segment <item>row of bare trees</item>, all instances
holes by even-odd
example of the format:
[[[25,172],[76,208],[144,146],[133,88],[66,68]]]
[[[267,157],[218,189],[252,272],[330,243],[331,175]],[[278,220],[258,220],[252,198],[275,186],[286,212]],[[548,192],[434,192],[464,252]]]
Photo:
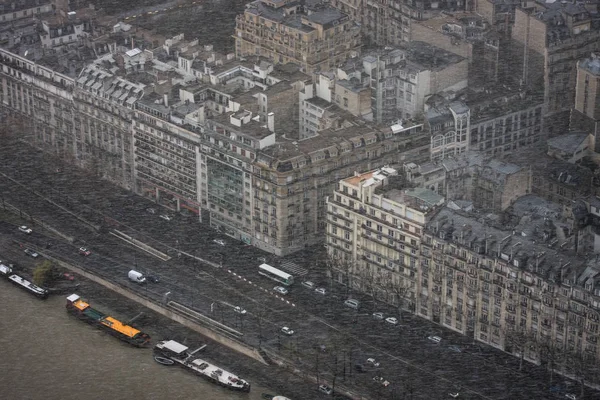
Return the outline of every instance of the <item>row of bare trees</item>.
[[[377,299],[397,306],[398,314],[402,318],[402,311],[409,309],[409,301],[408,296],[412,286],[410,281],[394,275],[391,271],[379,268],[364,268],[349,258],[341,256],[339,257],[330,255],[326,258],[325,265],[331,286],[335,280],[345,286],[346,294],[353,288],[368,294],[371,298],[373,309]]]
[[[505,349],[519,357],[519,369],[521,370],[526,357],[539,359],[549,372],[551,384],[554,379],[556,373],[561,372],[576,379],[580,385],[580,397],[583,398],[586,383],[593,382],[597,384],[600,376],[600,362],[591,355],[586,355],[580,348],[570,349],[560,345],[551,338],[532,333],[519,327],[505,331]],[[389,271],[379,268],[365,268],[359,263],[343,254],[326,257],[325,266],[332,286],[335,280],[345,286],[346,296],[352,288],[369,295],[374,309],[377,299],[396,305],[400,319],[405,310],[413,311],[409,296],[412,288],[412,283],[408,280],[393,274]]]
[[[587,354],[577,347],[570,347],[558,343],[550,337],[538,334],[519,326],[513,329],[510,329],[505,332],[505,351],[519,356],[519,371],[523,368],[524,359],[527,356],[532,359],[537,358],[541,364],[546,368],[549,374],[550,383],[552,384],[556,373],[559,372],[568,375],[577,381],[580,386],[580,393],[578,398],[584,399],[585,388],[586,384],[591,383],[599,384],[598,379],[600,376],[600,363],[596,357],[591,354]]]

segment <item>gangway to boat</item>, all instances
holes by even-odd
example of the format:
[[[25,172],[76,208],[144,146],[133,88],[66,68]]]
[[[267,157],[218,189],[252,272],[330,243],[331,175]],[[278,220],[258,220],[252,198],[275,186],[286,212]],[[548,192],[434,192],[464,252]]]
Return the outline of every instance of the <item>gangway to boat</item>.
[[[227,333],[234,336],[238,337],[242,337],[243,333],[236,330],[230,327],[212,319],[202,314],[179,303],[170,300],[167,304],[168,307],[172,308],[185,315],[199,322],[211,325],[219,330]]]

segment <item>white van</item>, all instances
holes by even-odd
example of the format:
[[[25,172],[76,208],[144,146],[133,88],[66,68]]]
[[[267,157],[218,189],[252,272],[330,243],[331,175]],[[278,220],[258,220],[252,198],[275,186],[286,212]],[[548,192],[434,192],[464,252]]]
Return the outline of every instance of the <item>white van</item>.
[[[351,308],[358,309],[360,304],[358,300],[353,299],[349,299],[344,302],[344,304],[347,306]]]
[[[134,270],[130,270],[128,274],[128,278],[133,282],[141,284],[146,283],[146,279],[143,274]]]

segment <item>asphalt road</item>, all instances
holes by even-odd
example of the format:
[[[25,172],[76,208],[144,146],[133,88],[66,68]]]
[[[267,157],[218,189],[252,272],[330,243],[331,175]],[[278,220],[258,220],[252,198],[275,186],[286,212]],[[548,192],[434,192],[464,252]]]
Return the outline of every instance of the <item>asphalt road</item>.
[[[267,257],[269,263],[277,264],[282,261],[252,247],[246,246],[199,223],[192,217],[178,215],[150,201],[73,170],[61,169],[27,146],[6,145],[0,151],[3,161],[0,172],[14,180],[0,175],[1,200],[17,206],[77,240],[73,245],[63,240],[50,239],[35,227],[32,235],[19,233],[14,224],[0,223],[0,232],[24,243],[29,243],[56,257],[94,271],[99,275],[158,300],[170,291],[170,299],[201,312],[241,333],[243,341],[278,352],[295,364],[330,381],[336,376],[336,382],[378,398],[437,399],[451,398],[449,393],[459,391],[461,399],[560,399],[549,393],[546,373],[535,366],[527,366],[526,371],[518,371],[518,361],[496,350],[474,344],[466,338],[427,321],[408,315],[398,316],[396,310],[359,295],[351,295],[363,302],[359,311],[344,307],[343,302],[347,297],[346,289],[337,285],[330,286],[322,271],[315,270],[314,251],[294,256],[294,261],[311,271],[307,277],[328,289],[325,297],[296,283],[287,296],[277,296],[271,291],[276,283],[258,275],[259,257]],[[170,260],[164,262],[117,239],[105,230],[98,232],[82,222],[81,218],[110,229],[118,229],[172,256]],[[160,283],[141,286],[128,281],[127,272],[130,268],[160,276]],[[372,319],[373,310],[399,317],[401,324],[394,326]],[[382,365],[360,374],[353,366],[363,361],[374,356]],[[15,244],[2,254],[25,261],[21,248]],[[223,266],[219,268],[178,255],[181,251]],[[88,258],[79,255],[77,249],[83,245],[93,252]],[[443,337],[440,344],[431,343],[426,337],[433,334]],[[294,329],[294,335],[288,336],[281,333],[283,325]],[[235,305],[248,310],[243,316],[232,310]],[[375,381],[378,376],[392,383],[386,387]],[[175,216],[170,222],[158,217],[165,213]],[[157,214],[148,214],[147,207],[157,208]],[[218,238],[224,240],[225,246],[212,242]],[[460,352],[450,349],[451,344],[457,346]]]

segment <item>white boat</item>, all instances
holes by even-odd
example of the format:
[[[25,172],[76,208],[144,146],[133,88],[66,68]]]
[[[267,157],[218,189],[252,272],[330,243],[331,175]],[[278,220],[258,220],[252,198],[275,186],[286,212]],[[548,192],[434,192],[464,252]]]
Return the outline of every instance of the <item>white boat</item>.
[[[165,340],[157,343],[154,349],[155,353],[162,357],[170,359],[175,363],[211,381],[229,389],[240,391],[249,392],[251,387],[250,383],[240,377],[202,359],[194,357],[194,353],[204,348],[204,346],[190,353],[187,347],[173,340]]]
[[[40,298],[45,299],[47,298],[49,293],[47,289],[42,288],[36,285],[24,278],[16,274],[14,274],[11,268],[5,265],[0,263],[0,274],[14,284]]]

